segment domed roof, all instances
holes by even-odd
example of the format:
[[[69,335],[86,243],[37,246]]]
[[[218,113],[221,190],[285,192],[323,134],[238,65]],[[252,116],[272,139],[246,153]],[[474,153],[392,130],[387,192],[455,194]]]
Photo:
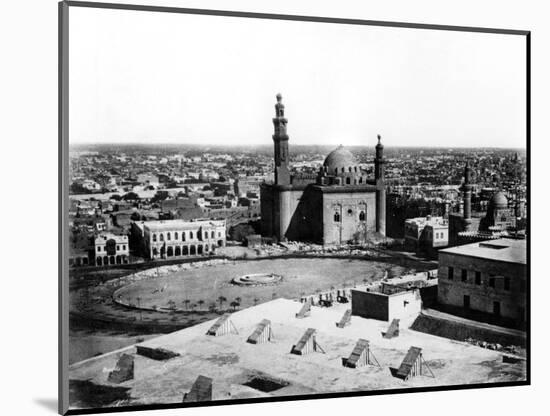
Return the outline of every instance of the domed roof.
[[[346,170],[350,167],[355,167],[358,163],[353,153],[346,149],[341,145],[340,146],[328,154],[323,164],[323,166],[327,168],[330,173],[334,172],[336,168],[339,170],[342,168],[346,168]]]
[[[507,208],[508,206],[508,201],[506,197],[503,192],[499,191],[495,193],[494,194],[489,203],[491,207],[498,208]]]

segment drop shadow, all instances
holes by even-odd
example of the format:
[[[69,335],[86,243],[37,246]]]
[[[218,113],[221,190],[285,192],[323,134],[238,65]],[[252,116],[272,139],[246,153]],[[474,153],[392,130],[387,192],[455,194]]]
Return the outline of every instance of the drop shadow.
[[[58,400],[54,398],[35,398],[34,401],[37,404],[41,406],[47,410],[53,413],[57,414],[58,408]]]

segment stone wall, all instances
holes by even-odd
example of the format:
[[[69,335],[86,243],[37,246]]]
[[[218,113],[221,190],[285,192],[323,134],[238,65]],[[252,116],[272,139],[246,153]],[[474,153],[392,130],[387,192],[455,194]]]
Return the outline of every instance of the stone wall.
[[[521,322],[525,319],[526,297],[526,266],[522,264],[491,260],[440,252],[439,257],[438,282],[438,302],[445,305],[465,307],[465,296],[469,296],[469,309],[495,315],[495,301],[500,305],[500,316],[513,319]],[[453,280],[449,279],[449,267],[453,267]],[[462,270],[466,270],[466,281],[462,281]],[[509,283],[509,288],[505,287],[507,279]],[[480,273],[477,279],[476,272]]]

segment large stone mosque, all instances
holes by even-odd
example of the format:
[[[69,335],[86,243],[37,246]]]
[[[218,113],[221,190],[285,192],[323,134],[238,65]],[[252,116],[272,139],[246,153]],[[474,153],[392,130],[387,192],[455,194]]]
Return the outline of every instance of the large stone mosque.
[[[273,143],[274,141],[274,184],[263,183],[261,187],[261,220],[262,236],[283,240],[311,242],[326,245],[337,245],[351,242],[362,243],[375,240],[385,235],[386,202],[383,148],[378,135],[378,143],[375,148],[376,154],[374,161],[374,178],[368,176],[360,167],[354,155],[341,145],[327,156],[322,166],[317,174],[292,174],[289,165],[289,137],[287,133],[287,120],[284,116],[284,107],[281,94],[278,94],[275,109]]]

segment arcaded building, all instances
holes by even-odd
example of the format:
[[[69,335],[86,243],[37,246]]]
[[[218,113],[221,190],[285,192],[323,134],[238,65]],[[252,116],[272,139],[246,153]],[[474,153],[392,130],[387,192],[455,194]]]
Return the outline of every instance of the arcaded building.
[[[127,264],[129,261],[129,241],[127,235],[118,235],[110,233],[102,233],[94,238],[95,263],[98,266],[120,264]]]
[[[337,245],[351,242],[364,243],[385,235],[385,194],[383,146],[378,135],[378,143],[376,149],[374,178],[367,176],[352,153],[341,145],[328,155],[318,173],[306,175],[292,174],[289,164],[289,140],[282,96],[278,93],[275,108],[276,116],[273,120],[274,128],[273,140],[274,144],[274,183],[263,183],[260,188],[261,210],[261,228],[263,237],[271,237],[279,241],[304,241],[327,245]]]
[[[162,220],[160,221],[133,222],[132,232],[137,243],[147,258],[152,259],[181,257],[214,253],[217,247],[224,247],[226,243],[226,220],[205,220],[195,221],[173,220]]]
[[[439,250],[438,287],[438,303],[456,308],[481,312],[496,318],[504,318],[522,325],[526,319],[527,279],[528,278],[526,265],[527,253],[525,240],[502,239],[480,242]]]

